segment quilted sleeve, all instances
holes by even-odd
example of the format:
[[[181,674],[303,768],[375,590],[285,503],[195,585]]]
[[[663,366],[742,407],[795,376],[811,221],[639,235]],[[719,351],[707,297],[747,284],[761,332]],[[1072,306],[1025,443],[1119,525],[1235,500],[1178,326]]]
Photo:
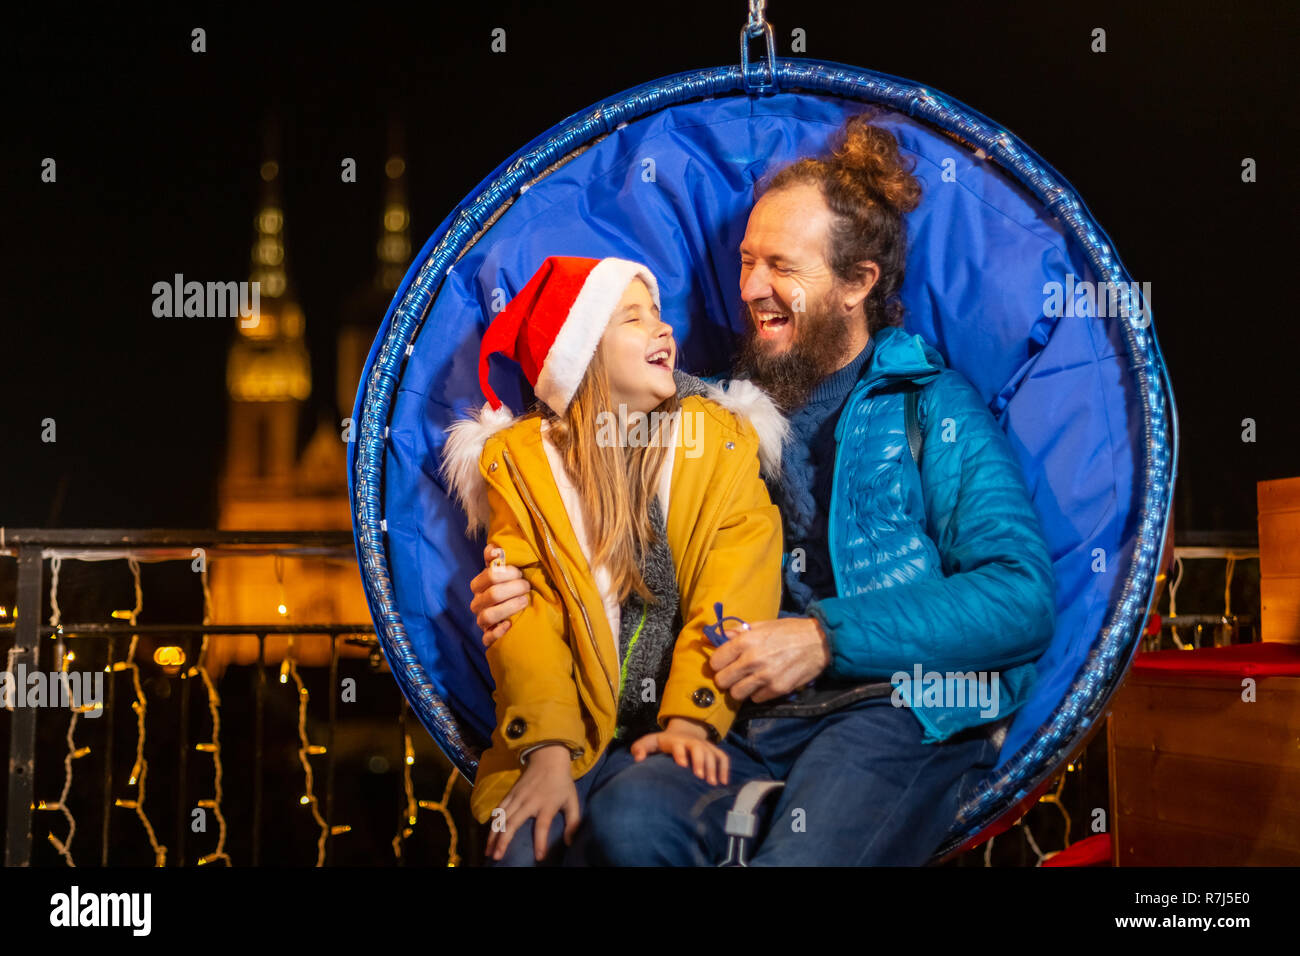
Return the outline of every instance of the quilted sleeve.
[[[1054,630],[1054,583],[1048,550],[1009,442],[973,387],[956,372],[947,371],[927,388],[922,400],[924,444],[920,469],[930,534],[942,559],[944,577],[812,603],[809,610],[827,633],[833,657],[828,672],[845,678],[888,678],[919,663],[927,670],[1001,670],[1038,659],[1049,644]]]

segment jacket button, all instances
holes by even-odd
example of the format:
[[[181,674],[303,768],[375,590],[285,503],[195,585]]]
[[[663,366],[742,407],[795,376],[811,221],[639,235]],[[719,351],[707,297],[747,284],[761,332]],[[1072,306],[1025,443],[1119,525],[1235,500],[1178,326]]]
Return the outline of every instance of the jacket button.
[[[516,717],[507,726],[505,731],[507,738],[516,739],[523,736],[526,730],[526,723],[522,718]]]
[[[497,468],[497,462],[494,461],[489,464],[489,471],[494,472]]]
[[[727,441],[725,444],[726,449],[730,450],[734,449],[735,446],[733,441]]]
[[[709,688],[699,688],[692,694],[692,701],[698,706],[702,708],[709,708],[714,702],[714,694]]]

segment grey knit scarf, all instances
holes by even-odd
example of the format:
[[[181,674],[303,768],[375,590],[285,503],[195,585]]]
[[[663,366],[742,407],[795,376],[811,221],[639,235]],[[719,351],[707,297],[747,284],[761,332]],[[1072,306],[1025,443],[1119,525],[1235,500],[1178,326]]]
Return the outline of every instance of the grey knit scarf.
[[[663,691],[669,676],[676,639],[683,625],[673,557],[667,542],[666,521],[657,496],[652,496],[649,515],[656,534],[654,543],[642,557],[639,565],[644,581],[657,600],[649,604],[633,591],[622,604],[619,637],[620,685],[616,737],[632,742],[639,737],[658,730],[658,713]],[[702,380],[678,370],[673,370],[679,396],[706,394]]]
[[[682,626],[674,561],[667,540],[665,519],[656,496],[651,499],[649,515],[656,534],[654,542],[642,556],[640,567],[643,578],[655,601],[647,602],[633,591],[622,604],[619,636],[620,686],[616,736],[631,742],[643,735],[658,730],[658,713],[662,693],[668,678],[677,636]]]

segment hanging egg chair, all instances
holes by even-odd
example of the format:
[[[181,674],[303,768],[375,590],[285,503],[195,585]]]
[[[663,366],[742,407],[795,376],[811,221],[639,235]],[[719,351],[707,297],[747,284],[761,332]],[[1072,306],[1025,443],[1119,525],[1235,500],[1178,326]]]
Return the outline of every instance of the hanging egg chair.
[[[752,18],[741,32],[741,65],[680,73],[628,90],[570,117],[527,144],[486,177],[443,221],[417,255],[387,311],[365,366],[352,419],[357,426],[348,459],[355,539],[369,606],[388,662],[413,710],[451,762],[471,781],[494,724],[493,684],[469,601],[471,578],[481,570],[483,540],[466,537],[464,516],[437,474],[445,427],[482,404],[477,375],[479,342],[488,323],[548,255],[615,256],[646,262],[659,279],[664,318],[675,328],[682,368],[700,374],[725,373],[742,320],[738,252],[758,179],[799,157],[823,154],[846,118],[872,105],[914,165],[924,191],[920,207],[908,216],[909,254],[902,296],[907,330],[921,335],[974,384],[1011,440],[1048,542],[1056,579],[1057,633],[1038,663],[1039,681],[1007,731],[998,764],[959,810],[936,860],[1003,828],[1081,744],[1123,676],[1146,620],[1170,508],[1177,429],[1171,390],[1149,316],[1112,244],[1068,183],[1012,133],[953,99],[904,79],[831,62],[774,58],[770,25]],[[1095,309],[1087,296],[1045,309],[1048,288],[1083,289],[1085,283],[1119,290],[1122,310]],[[501,365],[493,375],[500,398],[517,411],[528,405],[527,383]],[[749,63],[749,38],[766,35],[766,58]]]

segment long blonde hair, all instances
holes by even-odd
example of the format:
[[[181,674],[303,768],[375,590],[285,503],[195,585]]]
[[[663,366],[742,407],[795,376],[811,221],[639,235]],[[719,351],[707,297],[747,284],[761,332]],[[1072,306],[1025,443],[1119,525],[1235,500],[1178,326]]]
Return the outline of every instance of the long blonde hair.
[[[656,534],[648,513],[669,448],[667,429],[662,427],[658,435],[647,428],[649,439],[644,445],[599,442],[600,413],[614,414],[606,366],[598,349],[563,417],[542,404],[539,409],[550,423],[550,436],[562,455],[570,479],[578,491],[587,537],[594,547],[593,566],[606,565],[620,604],[634,591],[651,604],[655,601],[640,572],[640,559],[655,542]],[[652,410],[647,425],[664,422],[681,407],[676,391]]]

